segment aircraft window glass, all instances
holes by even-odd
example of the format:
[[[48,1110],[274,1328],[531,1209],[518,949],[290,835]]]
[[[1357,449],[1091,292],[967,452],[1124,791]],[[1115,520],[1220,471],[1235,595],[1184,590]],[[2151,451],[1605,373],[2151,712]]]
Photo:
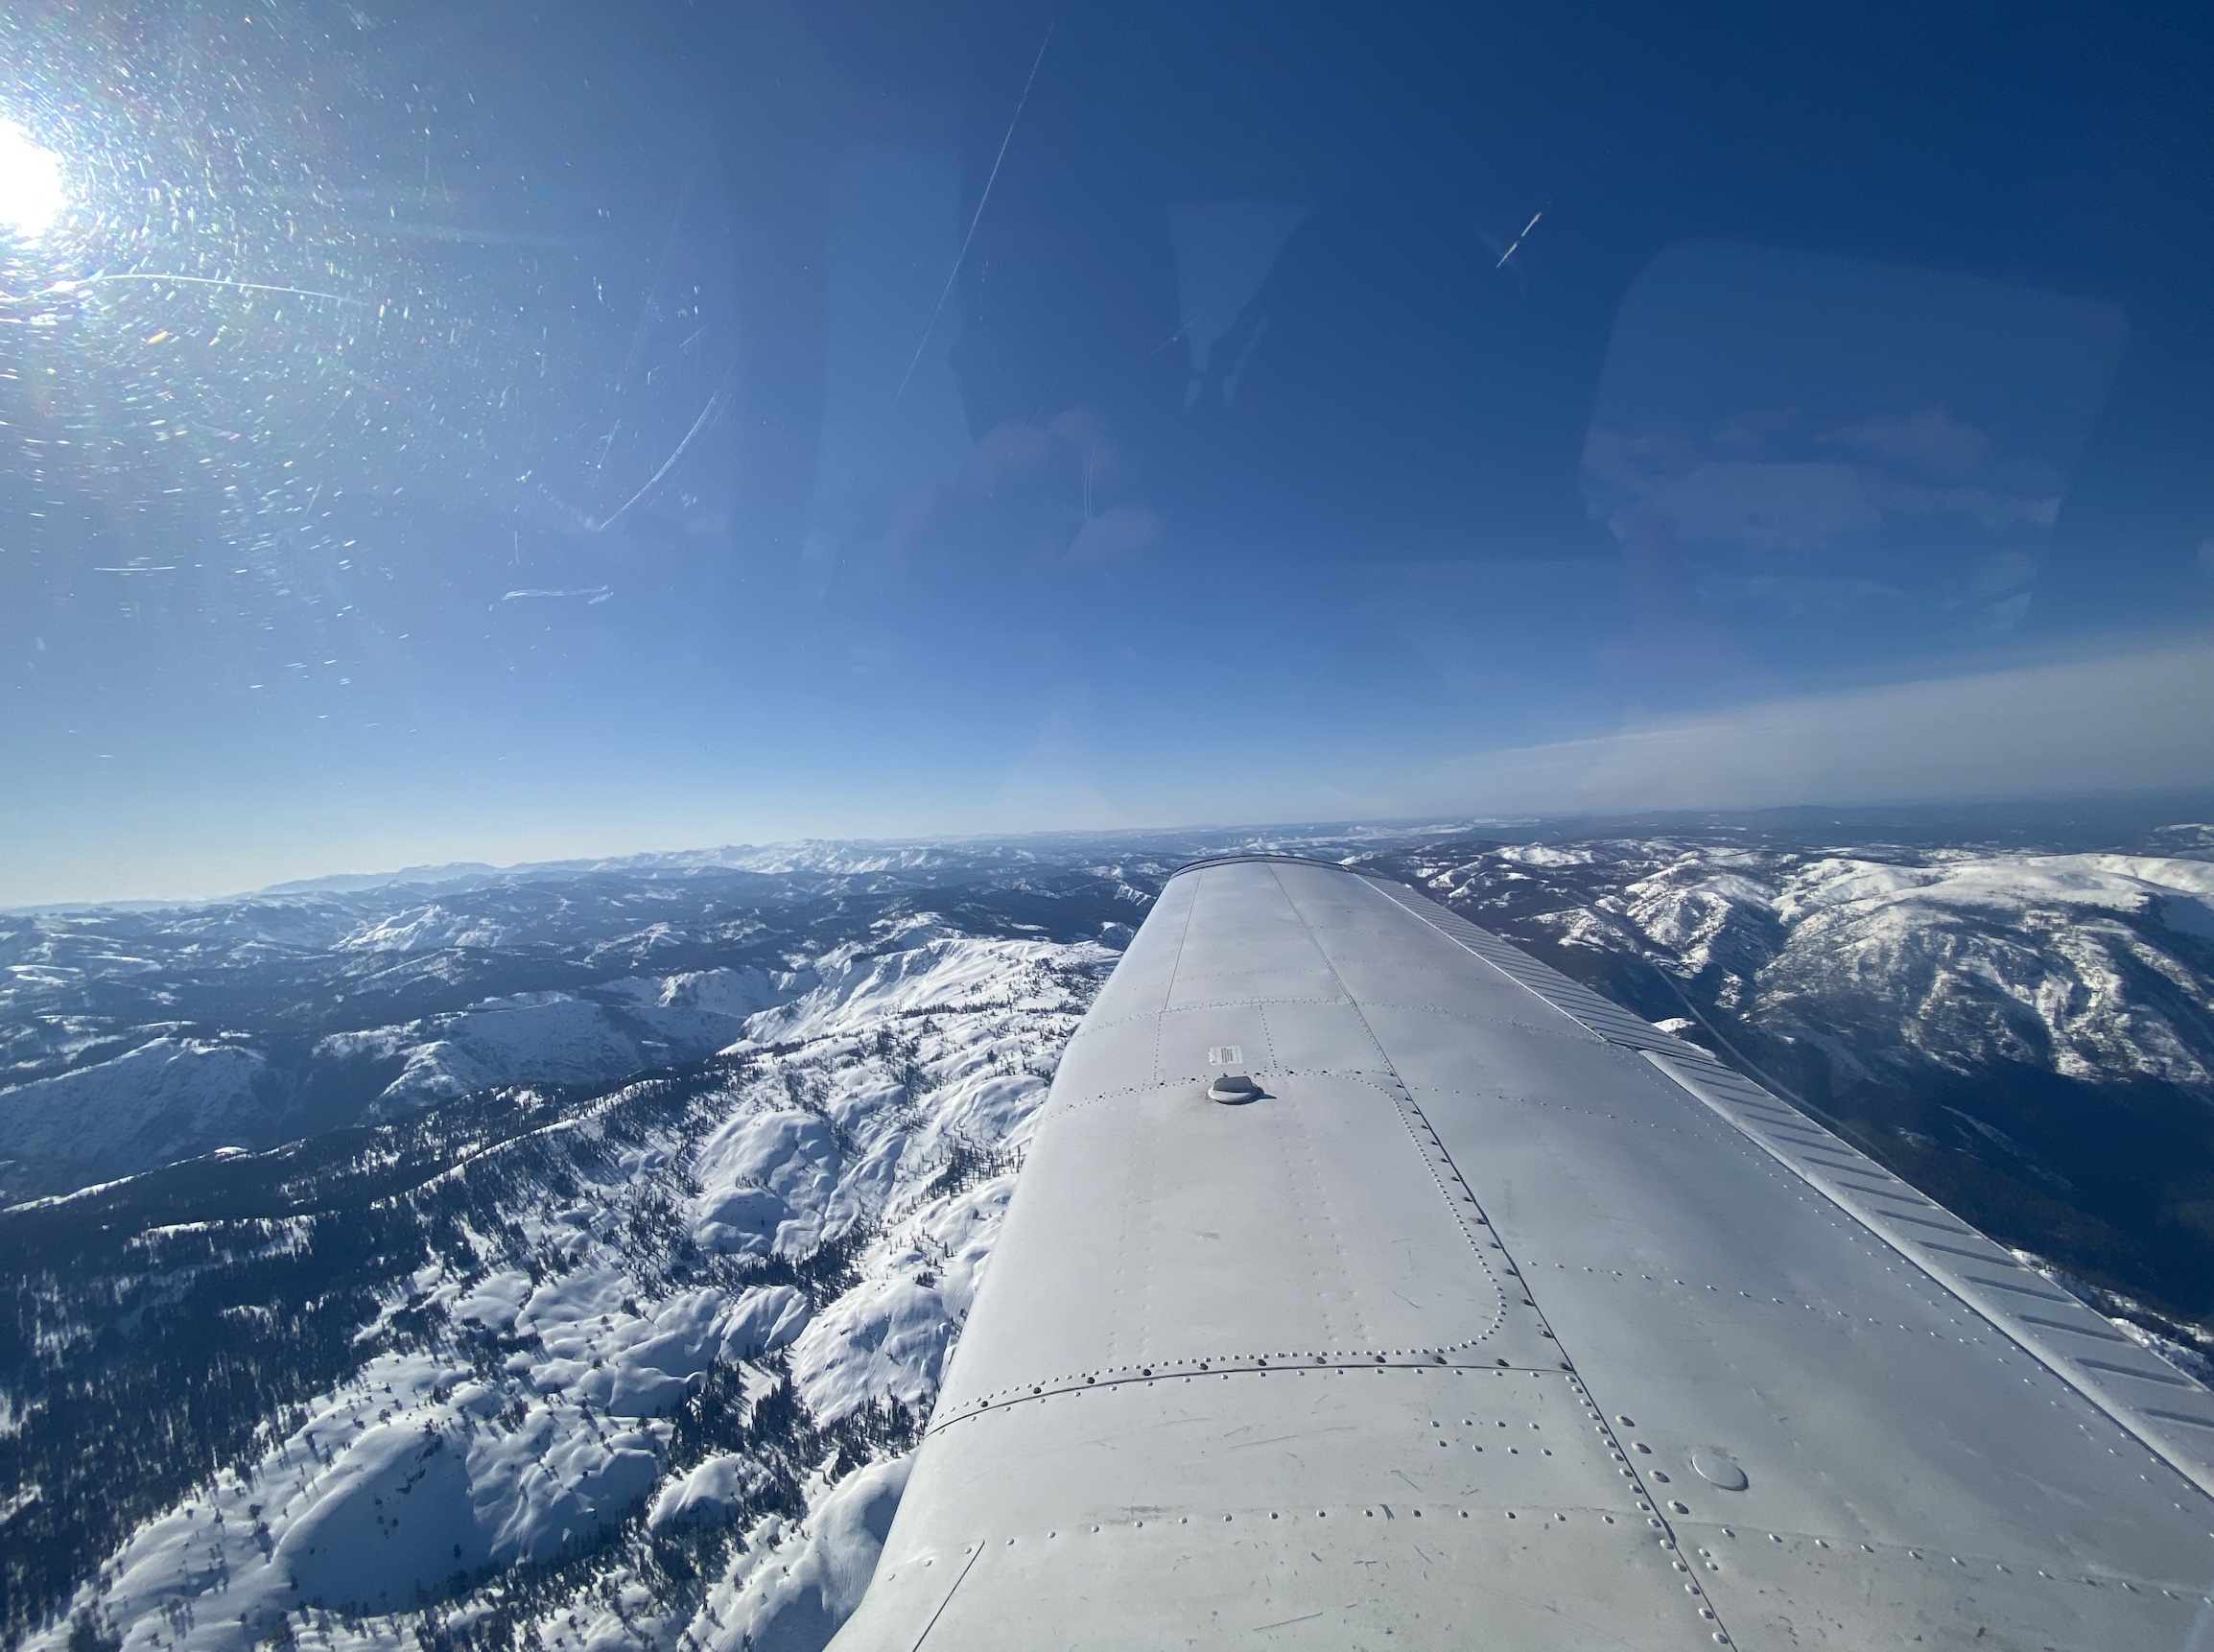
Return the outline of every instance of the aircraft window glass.
[[[36,0],[0,22],[0,303],[11,368],[0,384],[0,765],[35,776],[12,897],[238,887],[340,861],[490,858],[808,832],[994,830],[1250,814],[1255,819],[1861,798],[2166,784],[2214,749],[2194,697],[2214,616],[2214,490],[2201,451],[2214,372],[2209,137],[2182,14],[2091,20],[1778,16],[1759,32],[1520,12],[977,8],[914,16],[863,0],[817,8],[370,3],[82,11]],[[2128,707],[2146,738],[2101,739]]]

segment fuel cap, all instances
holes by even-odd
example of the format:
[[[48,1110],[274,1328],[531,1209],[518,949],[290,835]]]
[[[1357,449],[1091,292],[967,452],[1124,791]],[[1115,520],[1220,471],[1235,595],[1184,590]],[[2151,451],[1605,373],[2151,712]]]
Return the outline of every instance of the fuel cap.
[[[1722,1490],[1742,1491],[1748,1487],[1748,1477],[1741,1466],[1728,1458],[1701,1451],[1692,1452],[1691,1462],[1696,1474]]]
[[[1217,1075],[1207,1090],[1208,1098],[1219,1103],[1232,1104],[1247,1103],[1259,1099],[1262,1093],[1260,1088],[1249,1075],[1225,1073]]]

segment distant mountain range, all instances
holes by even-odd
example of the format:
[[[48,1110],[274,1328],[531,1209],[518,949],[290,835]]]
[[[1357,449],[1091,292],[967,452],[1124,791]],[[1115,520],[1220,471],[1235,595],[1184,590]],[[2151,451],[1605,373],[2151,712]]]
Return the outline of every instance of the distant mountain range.
[[[2040,1253],[2096,1284],[2201,1316],[2214,1310],[2214,865],[2207,826],[2186,823],[2149,832],[2124,851],[1946,844],[1928,830],[1860,841],[1746,830],[1494,844],[1442,844],[1383,858],[1386,864],[1611,997],[1765,1079],[1996,1238]]]
[[[1039,838],[1001,844],[817,844],[528,868],[449,867],[170,909],[77,909],[0,917],[0,1244],[16,1308],[0,1337],[0,1564],[8,1643],[139,1649],[389,1646],[736,1652],[820,1647],[865,1585],[915,1437],[992,1244],[1060,1048],[1170,870],[1194,856],[1251,845],[1375,863],[1774,1084],[2180,1362],[2204,1370],[2195,1320],[2214,1313],[2214,827],[2175,804],[1958,815],[1910,814]]]

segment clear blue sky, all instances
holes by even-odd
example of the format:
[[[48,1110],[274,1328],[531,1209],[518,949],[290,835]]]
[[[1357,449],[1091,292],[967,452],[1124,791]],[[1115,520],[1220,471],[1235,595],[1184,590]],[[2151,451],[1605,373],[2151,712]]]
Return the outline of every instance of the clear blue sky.
[[[780,838],[2214,786],[2214,333],[2204,17],[2189,10],[1871,9],[1841,24],[1717,7],[1634,23],[1602,10],[1158,5],[266,5],[105,14],[32,0],[0,23],[0,904],[211,893],[319,873],[459,859],[506,861]]]

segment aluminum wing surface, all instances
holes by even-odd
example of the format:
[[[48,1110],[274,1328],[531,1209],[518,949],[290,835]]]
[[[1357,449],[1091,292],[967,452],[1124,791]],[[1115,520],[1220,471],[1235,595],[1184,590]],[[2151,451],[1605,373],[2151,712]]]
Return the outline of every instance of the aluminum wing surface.
[[[1172,880],[1066,1051],[1000,1240],[863,1603],[836,1641],[838,1652],[1213,1646],[1571,1648],[2197,1647],[2214,1620],[2214,1397],[1778,1098],[1401,885],[1339,866],[1244,857],[1189,867]],[[1223,1067],[1250,1071],[1262,1094],[1243,1105],[1206,1098]]]

